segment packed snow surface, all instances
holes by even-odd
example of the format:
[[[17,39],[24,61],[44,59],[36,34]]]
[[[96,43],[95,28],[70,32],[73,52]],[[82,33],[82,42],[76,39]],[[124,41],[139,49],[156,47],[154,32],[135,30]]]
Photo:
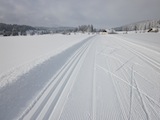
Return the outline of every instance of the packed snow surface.
[[[143,34],[113,35],[79,35],[63,36],[59,35],[45,36],[36,36],[32,38],[28,37],[6,38],[0,38],[1,42],[5,43],[1,49],[6,50],[13,49],[13,55],[4,51],[0,53],[4,58],[12,58],[16,54],[16,50],[23,55],[26,59],[22,59],[17,56],[15,59],[18,59],[21,65],[15,62],[11,66],[7,66],[7,60],[2,61],[0,65],[5,63],[2,72],[6,69],[14,68],[2,75],[0,83],[1,84],[0,93],[0,119],[6,120],[10,119],[29,120],[76,120],[137,120],[160,120],[160,97],[159,93],[160,89],[160,33],[156,34]],[[30,68],[22,74],[23,69],[26,69],[28,64],[32,64]],[[14,71],[22,73],[18,75],[13,76]],[[32,50],[27,52],[26,47],[28,50],[30,45]],[[4,85],[4,80],[10,80]],[[15,38],[16,44],[12,43]],[[34,49],[37,44],[37,51]],[[8,57],[4,57],[6,53]]]

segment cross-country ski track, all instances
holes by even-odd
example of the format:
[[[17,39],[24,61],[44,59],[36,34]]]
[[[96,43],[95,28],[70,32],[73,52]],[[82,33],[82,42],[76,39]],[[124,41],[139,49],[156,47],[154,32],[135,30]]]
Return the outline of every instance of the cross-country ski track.
[[[56,56],[54,56],[40,64],[18,78],[18,80],[10,85],[0,89],[0,119],[3,120],[11,119],[26,120],[160,120],[160,53],[155,50],[128,40],[129,39],[118,35],[93,35],[70,47]],[[42,89],[37,86],[42,84],[45,84]]]

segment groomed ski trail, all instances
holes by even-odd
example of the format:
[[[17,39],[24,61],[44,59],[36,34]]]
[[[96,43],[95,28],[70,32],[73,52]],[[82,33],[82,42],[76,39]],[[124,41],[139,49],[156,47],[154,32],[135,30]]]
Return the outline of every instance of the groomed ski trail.
[[[69,48],[70,51],[62,53],[60,58],[65,58],[64,63],[51,78],[50,78],[45,86],[34,99],[29,105],[16,119],[21,120],[140,120],[160,120],[160,97],[159,93],[160,89],[160,69],[159,65],[160,61],[157,59],[159,54],[158,51],[151,50],[151,48],[145,48],[142,46],[135,43],[129,42],[121,37],[117,35],[95,35],[78,44],[77,46],[73,46],[73,48]],[[67,59],[65,57],[69,55],[71,56]],[[35,70],[41,70],[39,68]],[[46,65],[48,62],[46,60]],[[71,50],[75,50],[74,52]],[[52,60],[49,62],[53,62]]]
[[[78,49],[75,53],[56,75],[52,78],[50,82],[45,88],[40,95],[36,101],[35,105],[23,114],[19,119],[19,120],[23,119],[24,120],[29,120],[27,119],[34,120],[48,119],[52,120],[55,119],[55,120],[59,118],[61,111],[62,108],[64,103],[67,98],[73,83],[75,82],[76,76],[79,70],[83,60],[85,57],[88,50],[91,45],[92,40],[88,40],[83,46]],[[57,113],[56,115],[54,114]]]

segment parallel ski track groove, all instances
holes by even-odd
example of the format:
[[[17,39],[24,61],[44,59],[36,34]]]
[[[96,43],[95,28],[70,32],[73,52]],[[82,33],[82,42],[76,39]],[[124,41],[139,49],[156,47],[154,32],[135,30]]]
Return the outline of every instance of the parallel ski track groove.
[[[80,52],[80,54],[78,50],[78,55],[77,53],[71,61],[70,62],[72,63],[67,64],[67,65],[63,70],[65,71],[61,71],[62,73],[62,75],[60,74],[60,78],[55,78],[56,81],[57,79],[57,82],[54,86],[50,92],[50,95],[48,96],[49,97],[44,100],[48,101],[50,97],[60,83],[63,79],[63,78],[68,70],[71,66],[73,63],[74,65],[74,62],[78,59],[79,61],[79,57],[80,57],[82,53],[81,52],[84,52],[80,50]],[[48,117],[51,112],[49,112],[55,105],[56,101],[57,102],[61,92],[64,90],[62,89],[60,89],[57,94],[58,96],[57,95],[53,102],[55,103],[50,105],[52,106],[50,106],[48,111],[46,115],[45,116],[46,120],[47,118],[48,120],[47,115]],[[66,84],[68,79],[67,77],[65,82],[64,80],[64,82],[61,88],[65,88],[64,87]],[[70,75],[72,72],[71,70]],[[57,76],[58,77],[59,77],[59,75]],[[69,74],[68,78],[69,76],[70,76]]]
[[[77,56],[75,61],[73,61],[75,62],[71,64],[74,65],[68,69],[71,69],[71,70],[68,75],[66,79],[65,80],[65,81],[62,86],[60,90],[58,92],[58,97],[57,95],[53,102],[49,108],[47,113],[44,118],[45,119],[49,119],[50,114],[51,114],[53,109],[59,98],[59,97],[61,94],[63,90],[63,89],[66,85],[71,75],[74,70],[75,67],[79,61],[84,52],[86,51],[87,47],[86,45],[84,49],[78,56]],[[70,70],[66,71],[68,72]]]
[[[40,100],[41,98],[45,93],[50,86],[54,86],[52,88],[47,94],[38,107],[35,112],[31,117],[30,119],[33,120],[37,119],[42,110],[45,106],[47,102],[50,98],[57,87],[60,83],[62,81],[63,77],[71,66],[72,66],[73,69],[70,72],[67,77],[64,81],[62,85],[61,86],[61,87],[56,96],[56,97],[53,102],[54,102],[54,105],[50,106],[48,110],[54,109],[53,108],[58,100],[58,99],[60,95],[63,90],[63,89],[67,82],[74,69],[74,68],[78,62],[79,60],[86,50],[87,49],[90,42],[90,40],[87,40],[85,44],[80,47],[77,51],[70,59],[62,68],[56,76],[52,78],[51,82],[49,83],[39,97]],[[22,116],[19,120],[26,118],[24,117],[30,112],[29,110],[26,114],[22,115]],[[51,112],[52,111],[48,112],[47,113],[44,118],[49,118],[49,115]],[[52,85],[53,84],[55,85]]]

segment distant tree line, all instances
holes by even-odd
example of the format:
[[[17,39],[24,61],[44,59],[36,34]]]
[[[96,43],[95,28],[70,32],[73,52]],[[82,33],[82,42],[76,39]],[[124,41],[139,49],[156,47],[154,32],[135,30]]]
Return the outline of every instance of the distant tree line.
[[[77,27],[35,27],[24,25],[10,24],[0,23],[0,35],[7,36],[12,36],[25,35],[29,34],[27,35],[36,35],[34,34],[38,35],[51,34],[58,33],[70,35],[70,33],[74,32],[74,33],[78,32],[87,33],[91,33],[99,31],[92,26],[94,25],[81,25]]]
[[[29,26],[25,25],[21,25],[13,24],[14,25],[10,24],[0,23],[0,35],[7,36],[12,36],[10,35],[14,36],[21,35],[26,35],[26,31],[31,30],[35,30],[36,28]]]
[[[82,25],[77,27],[76,27],[74,31],[75,32],[83,32],[81,33],[88,32],[96,32],[96,29],[92,26],[94,25]]]

